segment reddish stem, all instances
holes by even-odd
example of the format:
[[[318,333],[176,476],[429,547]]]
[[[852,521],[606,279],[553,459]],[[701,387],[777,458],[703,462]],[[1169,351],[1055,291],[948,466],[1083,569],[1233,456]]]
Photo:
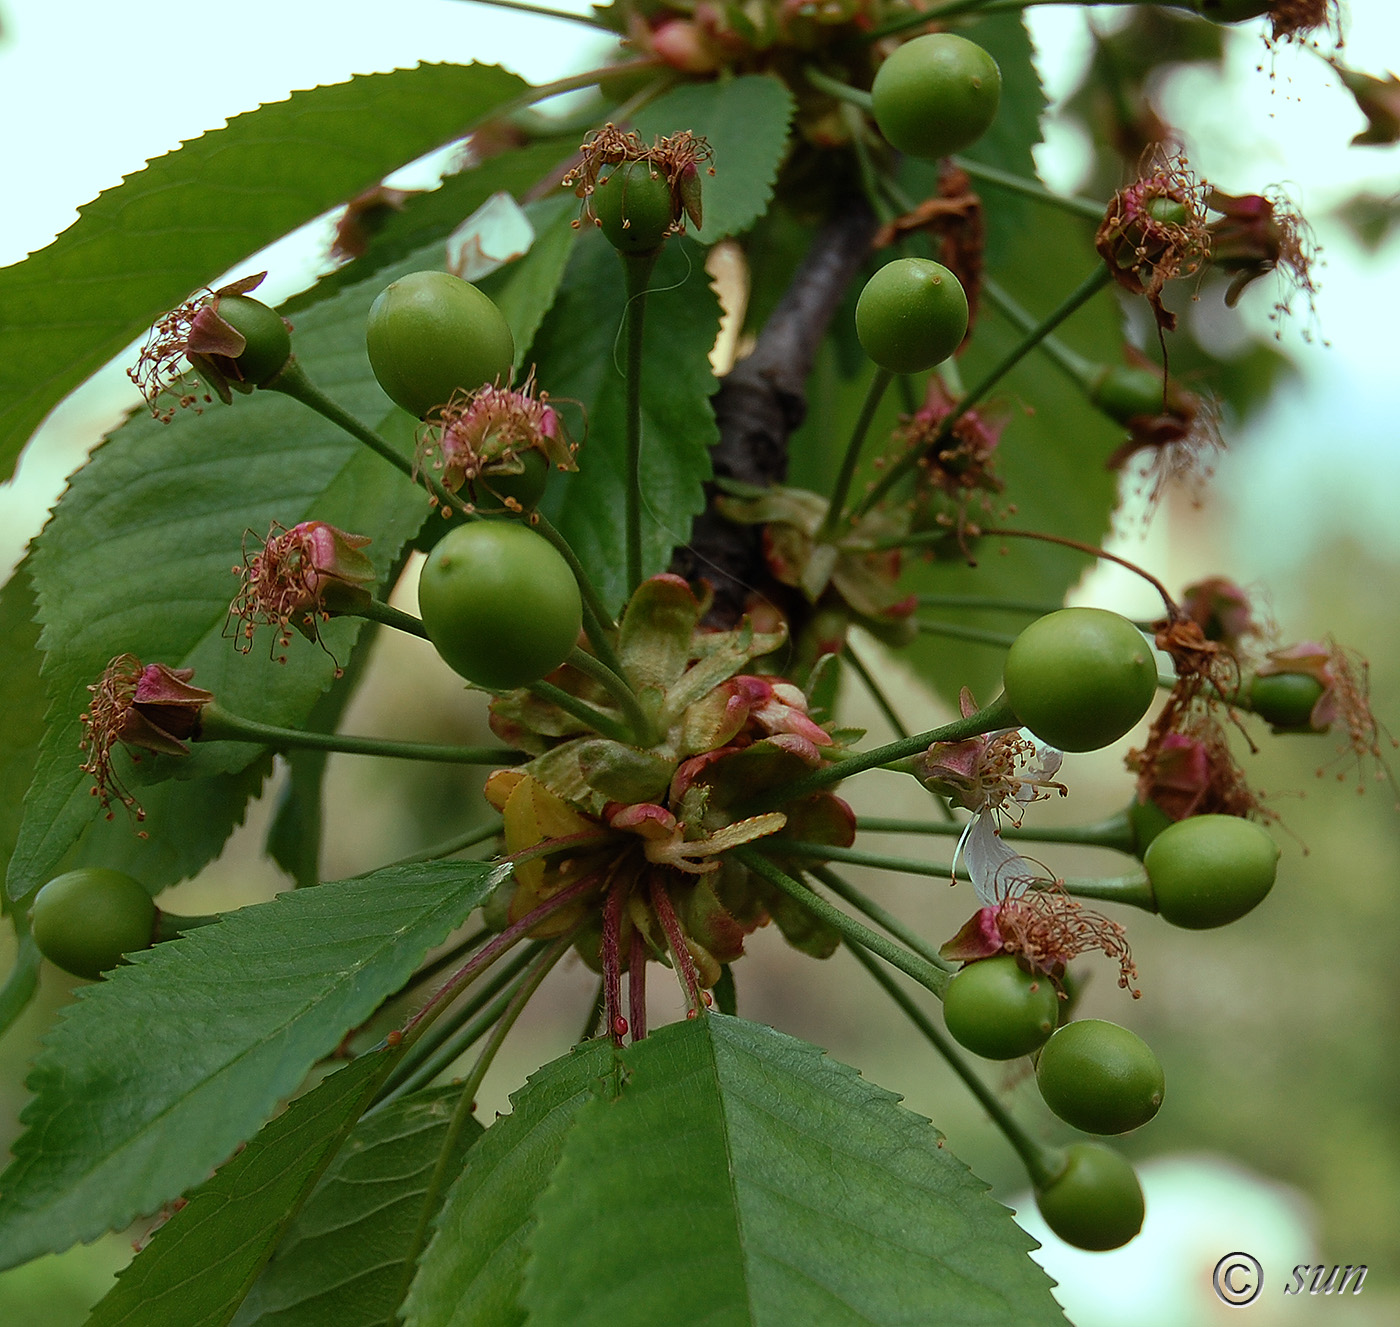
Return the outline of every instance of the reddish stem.
[[[403,1041],[411,1045],[433,1019],[498,958],[535,926],[594,888],[603,873],[599,871],[586,876],[538,906],[518,921],[505,929],[454,973],[424,1005],[407,1021],[402,1030]]]
[[[1092,556],[1114,562],[1144,579],[1156,590],[1163,600],[1169,618],[1176,619],[1181,616],[1181,611],[1162,582],[1141,567],[1126,559],[1093,545],[1066,537],[1040,532],[991,527],[982,527],[979,532],[983,536],[1028,538],[1067,547]]]
[[[628,976],[629,1013],[633,1043],[646,1037],[646,965],[647,961],[646,944],[640,931],[634,927],[630,940]]]
[[[651,902],[665,933],[688,1004],[688,1017],[696,1017],[704,1007],[704,1001],[696,968],[685,941],[683,932],[669,896],[658,878],[653,874],[650,883]]]
[[[586,847],[603,844],[617,837],[614,832],[600,829],[599,831],[584,831],[577,834],[546,839],[509,855],[502,859],[518,865],[574,847]]]
[[[620,931],[624,884],[619,879],[611,886],[604,909],[602,923],[601,956],[603,971],[604,1009],[605,1024],[615,1045],[620,1047],[627,1028],[626,1020],[621,1016],[620,959]]]

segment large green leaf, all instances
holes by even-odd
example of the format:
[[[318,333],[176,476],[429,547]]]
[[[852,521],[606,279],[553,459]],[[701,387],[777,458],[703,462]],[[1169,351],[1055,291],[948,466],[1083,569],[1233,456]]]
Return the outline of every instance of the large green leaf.
[[[158,1321],[165,1327],[221,1327],[228,1322],[271,1253],[281,1231],[299,1207],[397,1057],[389,1051],[368,1053],[295,1101],[190,1196],[187,1204],[163,1225],[94,1310],[85,1327],[136,1327]]]
[[[494,66],[441,64],[353,78],[345,83],[293,93],[289,99],[251,111],[155,160],[81,209],[79,220],[51,245],[0,275],[0,477],[9,477],[25,440],[53,405],[140,333],[160,313],[266,245],[379,180],[393,169],[466,132],[527,87],[517,76]]]
[[[35,1095],[21,1118],[29,1130],[15,1143],[13,1164],[0,1180],[0,1265],[9,1266],[125,1225],[199,1181],[270,1115],[278,1100],[291,1094],[311,1067],[406,981],[429,947],[441,942],[491,890],[502,869],[473,861],[392,867],[355,880],[289,893],[139,954],[103,982],[85,989],[53,1031],[27,1083]]]
[[[683,84],[642,109],[634,118],[634,127],[646,139],[688,130],[705,138],[713,151],[713,177],[701,165],[704,225],[694,234],[707,245],[747,229],[765,209],[771,197],[776,174],[787,150],[788,127],[794,110],[794,100],[784,83],[768,75],[750,75],[716,82]]]
[[[407,1327],[515,1327],[526,1319],[518,1300],[533,1224],[533,1211],[539,1193],[549,1181],[575,1117],[614,1070],[612,1045],[601,1040],[589,1042],[538,1070],[512,1098],[513,1112],[490,1127],[468,1154],[466,1166],[440,1212],[434,1238],[426,1251],[404,1309]]]
[[[625,453],[625,351],[621,331],[625,302],[621,262],[599,233],[582,236],[575,249],[558,296],[535,339],[534,352],[540,380],[557,400],[571,398],[584,406],[589,431],[578,456],[579,473],[554,476],[545,511],[566,536],[611,605],[618,607],[627,594],[623,561],[626,476]],[[711,475],[709,449],[718,435],[709,399],[716,386],[707,358],[718,330],[719,304],[708,286],[700,255],[692,244],[670,241],[652,274],[645,313],[642,388],[642,507],[644,575],[666,568],[673,547],[688,540],[692,519],[704,506],[703,482]]]
[[[645,1327],[667,1321],[721,1324],[995,1324],[999,1327],[1064,1323],[1044,1274],[1027,1256],[1034,1243],[961,1163],[940,1146],[939,1132],[883,1091],[813,1047],[767,1028],[719,1014],[667,1027],[622,1054],[626,1075],[616,1100],[596,1096],[579,1110],[547,1189],[539,1200],[522,1298],[532,1327]]]
[[[281,1240],[272,1259],[233,1320],[237,1327],[394,1327],[405,1258],[419,1219],[429,1179],[440,1155],[461,1087],[447,1086],[404,1096],[360,1121]],[[483,1132],[473,1119],[459,1134],[447,1166],[456,1174],[467,1151]]]
[[[30,575],[30,562],[26,556],[0,591],[0,695],[4,702],[0,710],[0,860],[7,864],[20,830],[23,798],[32,778],[44,727],[44,686],[40,676],[39,627],[35,617],[37,608]]]
[[[80,716],[92,684],[112,656],[128,651],[147,661],[196,668],[196,682],[214,691],[224,708],[272,723],[298,725],[336,675],[336,658],[346,659],[362,623],[341,618],[324,626],[326,650],[294,638],[284,667],[273,658],[269,628],[245,657],[224,634],[246,532],[260,538],[274,519],[287,527],[312,516],[372,537],[368,551],[381,577],[387,574],[428,510],[423,492],[343,432],[285,396],[261,392],[199,415],[183,412],[167,425],[139,416],[114,433],[77,474],[35,546],[32,558],[51,711],[9,876],[10,895],[16,898],[45,881],[100,809],[79,766]],[[136,790],[148,814],[143,841],[123,814],[97,833],[96,853],[118,856],[153,889],[186,875],[216,854],[268,766],[246,769],[260,751],[244,744],[210,743],[183,760],[147,759],[136,769],[120,754],[117,768],[128,783],[172,776],[201,782]],[[299,359],[319,384],[358,417],[378,423],[391,408],[372,376],[364,348],[363,321],[379,284],[372,281],[306,312],[293,339]],[[388,418],[396,445],[412,448],[412,422],[396,409]]]

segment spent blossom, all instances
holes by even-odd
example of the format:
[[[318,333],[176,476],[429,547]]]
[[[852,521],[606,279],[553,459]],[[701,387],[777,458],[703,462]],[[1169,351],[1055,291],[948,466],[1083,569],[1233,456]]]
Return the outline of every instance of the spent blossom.
[[[1211,188],[1205,203],[1216,216],[1207,227],[1211,264],[1233,275],[1225,297],[1226,305],[1233,308],[1247,286],[1276,271],[1282,279],[1283,288],[1274,310],[1274,317],[1289,313],[1294,296],[1301,291],[1313,309],[1318,288],[1311,271],[1318,251],[1311,228],[1281,189],[1273,188],[1262,194],[1236,196]]]
[[[141,820],[145,812],[118,779],[112,764],[112,748],[119,744],[134,752],[145,751],[175,756],[189,755],[188,741],[198,736],[202,711],[213,699],[213,693],[191,684],[194,670],[157,664],[144,665],[135,655],[125,653],[112,659],[97,682],[87,687],[93,698],[80,718],[84,731],[79,747],[87,756],[80,768],[94,778],[93,794],[112,818],[110,804],[114,796]]]
[[[368,536],[348,533],[322,521],[301,522],[288,530],[274,522],[267,537],[250,556],[245,539],[243,563],[232,569],[242,582],[229,610],[225,634],[233,633],[237,649],[246,654],[251,648],[257,627],[267,625],[275,628],[274,650],[287,649],[293,628],[312,641],[320,642],[319,627],[333,612],[354,610],[370,602],[369,587],[379,579],[370,559],[361,550],[371,542]]]
[[[663,175],[671,189],[673,221],[670,233],[683,233],[686,218],[699,229],[703,220],[702,190],[699,169],[703,163],[712,176],[715,168],[709,165],[713,152],[707,140],[688,131],[658,138],[649,146],[636,131],[624,131],[609,122],[580,147],[581,160],[563,178],[562,185],[574,188],[577,196],[584,200],[583,219],[593,220],[592,195],[604,171],[630,162],[645,162],[654,174]]]

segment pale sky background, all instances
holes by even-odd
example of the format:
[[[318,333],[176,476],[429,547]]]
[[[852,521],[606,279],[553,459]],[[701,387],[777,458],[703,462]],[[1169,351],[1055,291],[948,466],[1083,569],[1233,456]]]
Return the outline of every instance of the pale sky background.
[[[498,60],[537,82],[579,68],[599,50],[599,39],[582,26],[536,19],[457,0],[242,0],[235,6],[170,6],[102,0],[0,0],[6,35],[0,47],[0,121],[11,128],[0,145],[0,173],[8,195],[0,216],[0,265],[18,261],[72,223],[78,206],[161,153],[238,113],[299,88],[428,60]],[[1216,489],[1237,507],[1242,579],[1294,565],[1341,511],[1363,537],[1400,552],[1393,506],[1400,487],[1393,309],[1400,286],[1400,242],[1369,260],[1327,213],[1360,187],[1391,196],[1400,188],[1400,148],[1346,148],[1364,121],[1327,67],[1312,53],[1288,45],[1270,57],[1255,22],[1232,30],[1227,78],[1192,71],[1177,79],[1162,97],[1164,113],[1184,130],[1194,167],[1236,193],[1286,182],[1313,223],[1328,255],[1317,321],[1326,345],[1304,343],[1301,319],[1283,328],[1284,345],[1304,363],[1305,382],[1282,395],[1268,418],[1235,444],[1244,464],[1225,459]],[[119,366],[112,366],[59,410],[28,454],[15,484],[0,488],[0,568],[11,565],[90,442],[132,401]],[[1072,86],[1088,50],[1085,9],[1067,5],[1028,11],[1051,95]],[[1400,63],[1400,7],[1391,0],[1350,0],[1346,57],[1377,75]],[[1040,166],[1052,184],[1073,188],[1084,146],[1051,122]],[[277,297],[296,289],[325,225],[275,256],[270,293]],[[1261,327],[1274,294],[1262,281],[1244,299],[1243,316]],[[1154,558],[1167,522],[1159,522],[1139,556]],[[1112,25],[1122,13],[1100,8],[1093,21]],[[1097,588],[1116,599],[1111,575]]]

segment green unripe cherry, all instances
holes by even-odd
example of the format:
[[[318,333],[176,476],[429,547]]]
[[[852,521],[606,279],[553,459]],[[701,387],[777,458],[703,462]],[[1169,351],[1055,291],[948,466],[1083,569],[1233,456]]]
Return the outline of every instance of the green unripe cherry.
[[[157,908],[146,889],[135,879],[114,869],[90,867],[71,871],[48,882],[36,895],[31,914],[34,939],[42,954],[66,972],[95,981],[103,972],[117,965],[123,955],[152,945]]]
[[[478,510],[485,512],[512,510],[531,511],[537,506],[544,493],[550,473],[550,461],[540,449],[531,447],[519,453],[518,459],[522,469],[517,473],[487,471],[472,484],[473,501]],[[519,504],[518,509],[510,506],[511,501]]]
[[[1322,682],[1310,675],[1299,673],[1279,673],[1253,677],[1247,702],[1254,712],[1277,729],[1315,731],[1311,725],[1311,714],[1324,689]]]
[[[1224,815],[1200,815],[1177,822],[1160,832],[1144,853],[1143,862],[1159,914],[1170,923],[1189,929],[1205,929],[1228,924],[1247,914],[1264,899],[1274,884],[1280,850],[1270,834],[1258,825],[1242,818]]]
[[[217,316],[242,335],[246,342],[245,350],[233,360],[242,376],[243,382],[256,386],[264,386],[285,367],[292,351],[290,334],[283,319],[274,309],[260,301],[244,295],[225,295],[218,298]]]
[[[1105,1251],[1123,1246],[1140,1232],[1145,1213],[1145,1203],[1139,1181],[1131,1165],[1114,1150],[1096,1143],[1076,1143],[1065,1149],[1067,1166],[1051,1183],[1036,1191],[1036,1203],[1044,1219],[1054,1233],[1071,1245],[1089,1251]]]
[[[1146,714],[1157,689],[1157,672],[1151,648],[1134,625],[1116,613],[1094,608],[1068,608],[1046,615],[1024,629],[1009,650],[1004,667],[1005,696],[1022,724],[1042,741],[1063,751],[1080,752],[1105,747],[1124,735]]]
[[[944,1019],[949,1032],[962,1046],[987,1059],[1005,1060],[1027,1055],[1045,1043],[1055,1027],[1059,1012],[1059,998],[1054,984],[1046,977],[1029,974],[1010,954],[974,961],[954,975],[944,992]]]
[[[1140,801],[1135,798],[1128,811],[1128,816],[1133,836],[1133,852],[1138,858],[1142,857],[1148,847],[1163,830],[1177,822],[1153,800]]]
[[[665,176],[648,162],[625,162],[599,180],[590,196],[590,207],[604,235],[615,248],[625,255],[651,254],[662,246],[676,218],[675,203],[670,185]]]
[[[507,520],[479,520],[453,529],[433,548],[421,573],[418,593],[421,616],[428,637],[446,663],[467,680],[495,690],[511,690],[539,680],[563,662],[575,646],[582,623],[581,597],[573,572],[558,551],[527,526]]]
[[[1000,67],[986,50],[950,32],[920,35],[898,47],[878,68],[871,90],[872,111],[882,134],[893,147],[912,156],[935,159],[960,151],[981,138],[996,117],[1001,91]]]
[[[965,291],[955,274],[941,264],[922,258],[901,258],[884,265],[868,280],[859,297],[855,316],[857,335],[866,354],[878,365],[894,373],[916,373],[930,368],[954,354],[967,332],[968,308]]]
[[[1122,1134],[1149,1122],[1158,1111],[1164,1095],[1164,1075],[1159,1061],[1149,1046],[1131,1030],[1103,1020],[1085,1019],[1067,1023],[1054,1033],[1038,1055],[1036,1074],[1042,1097],[1053,1112],[1076,1129],[1095,1134]]]
[[[1090,390],[1090,400],[1097,408],[1114,421],[1126,425],[1132,418],[1159,415],[1165,410],[1163,374],[1139,367],[1113,366],[1106,370]]]
[[[376,378],[387,395],[412,415],[421,418],[435,407],[445,405],[457,390],[472,392],[485,384],[508,381],[513,366],[514,346],[511,330],[497,306],[475,286],[443,271],[424,271],[406,275],[383,290],[371,306],[366,327],[367,352]]]

